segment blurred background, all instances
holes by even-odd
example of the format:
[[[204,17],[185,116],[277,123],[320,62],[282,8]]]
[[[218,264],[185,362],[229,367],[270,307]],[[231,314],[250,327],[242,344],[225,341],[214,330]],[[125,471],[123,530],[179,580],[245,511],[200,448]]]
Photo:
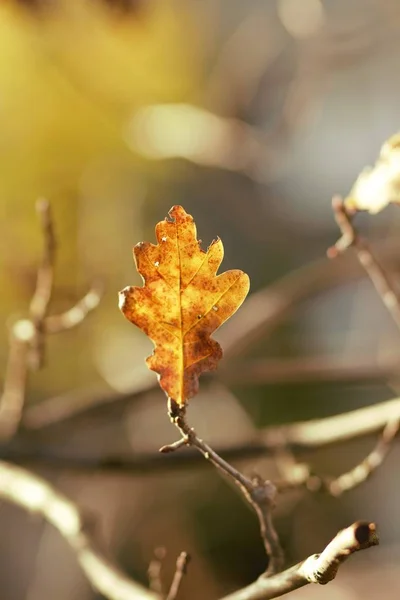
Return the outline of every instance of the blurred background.
[[[73,305],[98,278],[106,287],[100,307],[78,328],[48,338],[46,368],[31,376],[21,429],[12,440],[0,443],[0,456],[33,469],[74,500],[93,523],[103,547],[129,575],[144,583],[155,546],[166,545],[165,582],[169,582],[178,552],[186,549],[193,558],[181,591],[181,599],[216,598],[250,582],[265,569],[266,561],[255,517],[234,490],[205,463],[157,455],[160,446],[177,438],[167,418],[165,398],[143,361],[153,348],[144,335],[124,320],[117,308],[117,292],[127,285],[140,285],[132,259],[131,246],[142,240],[154,241],[154,226],[174,204],[182,204],[195,219],[204,248],[218,235],[225,244],[224,270],[238,267],[251,275],[251,294],[260,294],[256,313],[262,325],[248,341],[245,334],[253,319],[244,306],[218,334],[227,354],[216,375],[203,377],[200,395],[190,403],[189,418],[202,437],[219,449],[249,444],[265,426],[340,413],[393,397],[398,392],[399,333],[351,254],[330,263],[324,253],[338,236],[329,201],[334,193],[347,194],[362,167],[374,162],[383,141],[400,129],[400,4],[392,0],[3,0],[0,4],[0,296],[2,373],[7,363],[9,324],[27,314],[43,243],[34,207],[37,197],[46,197],[52,205],[58,243],[55,289],[51,309],[55,314]],[[378,521],[382,546],[355,557],[326,589],[308,587],[292,594],[298,598],[398,598],[400,545],[398,448],[394,448],[385,464],[367,483],[338,499],[299,490],[279,498],[274,518],[290,563],[322,549],[337,530],[360,518]],[[0,505],[0,587],[4,600],[87,600],[96,598],[65,541],[50,525],[2,501]],[[360,215],[356,220],[396,282],[400,269],[399,209],[391,206],[375,217]],[[319,473],[336,475],[354,466],[375,444],[369,437],[301,456]],[[272,478],[281,476],[271,457],[241,457],[234,461],[246,474],[255,471]]]

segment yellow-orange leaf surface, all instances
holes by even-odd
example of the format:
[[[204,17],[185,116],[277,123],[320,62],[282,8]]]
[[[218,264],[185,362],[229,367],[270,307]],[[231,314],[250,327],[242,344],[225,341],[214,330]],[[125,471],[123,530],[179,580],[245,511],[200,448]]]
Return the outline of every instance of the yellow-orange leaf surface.
[[[209,336],[236,311],[245,299],[249,289],[249,277],[238,269],[216,275],[223,258],[223,246],[220,239],[214,240],[206,252],[202,250],[196,236],[196,227],[192,217],[180,206],[174,206],[169,212],[170,217],[156,225],[157,246],[147,242],[137,244],[134,248],[136,266],[144,281],[144,287],[127,287],[120,294],[120,307],[125,317],[144,331],[155,344],[154,354],[147,358],[147,366],[159,374],[160,385],[167,395],[181,405],[198,392],[198,377],[202,372],[215,369],[222,354],[221,346]]]

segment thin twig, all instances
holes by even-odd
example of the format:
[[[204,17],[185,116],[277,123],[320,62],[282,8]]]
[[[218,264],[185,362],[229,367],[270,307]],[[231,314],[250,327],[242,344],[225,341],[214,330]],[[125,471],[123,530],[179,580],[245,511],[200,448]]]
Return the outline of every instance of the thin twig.
[[[159,596],[147,590],[137,583],[130,579],[115,565],[103,556],[95,546],[85,526],[84,521],[75,504],[44,480],[30,472],[0,460],[0,498],[13,503],[28,511],[39,514],[56,528],[73,549],[78,562],[93,588],[110,600],[159,600]]]
[[[281,492],[304,486],[313,492],[324,491],[335,497],[353,489],[365,481],[381,466],[392,447],[400,426],[400,419],[394,419],[386,424],[374,448],[364,459],[351,469],[335,478],[331,478],[315,474],[308,463],[298,463],[293,455],[287,447],[278,450],[276,457],[276,463],[283,476],[283,480],[276,483],[277,489]]]
[[[9,351],[3,391],[0,401],[0,436],[2,440],[11,438],[19,426],[25,401],[28,379],[29,367],[37,369],[42,365],[44,350],[44,341],[43,322],[46,315],[51,297],[53,282],[53,271],[55,251],[55,238],[49,203],[45,200],[38,200],[36,207],[40,220],[44,241],[43,259],[38,269],[36,287],[31,300],[29,310],[29,319],[21,319],[14,324],[10,333]]]
[[[263,543],[269,560],[267,574],[270,575],[280,571],[283,566],[284,560],[283,551],[280,545],[277,533],[273,525],[271,515],[274,505],[276,490],[275,486],[269,481],[265,481],[257,476],[250,480],[219,456],[212,448],[196,435],[195,431],[187,424],[185,407],[179,406],[174,400],[168,399],[169,413],[171,421],[179,430],[186,445],[195,447],[210,462],[221,472],[231,478],[239,488],[247,501],[252,507],[258,516]],[[179,440],[168,447],[170,451],[182,446]],[[165,445],[161,451],[166,452]]]
[[[43,257],[37,273],[36,286],[30,302],[28,318],[18,320],[13,326],[10,333],[9,352],[2,396],[0,400],[0,439],[7,440],[14,435],[22,419],[29,373],[30,369],[39,369],[43,364],[46,337],[46,333],[56,333],[80,324],[91,310],[98,306],[101,297],[102,289],[98,282],[92,288],[74,307],[59,316],[51,316],[47,315],[53,289],[56,243],[50,206],[47,200],[41,199],[36,203],[36,209],[39,216],[44,242]]]
[[[20,338],[17,333],[17,327],[22,322],[18,322],[12,329],[10,333],[9,344],[9,349],[3,391],[0,400],[0,439],[3,441],[7,440],[13,436],[21,420],[22,409],[25,401],[25,396],[28,374],[27,356],[28,350],[28,341]],[[27,320],[29,326],[32,324]]]
[[[253,344],[269,335],[278,326],[284,321],[293,309],[309,298],[314,297],[360,277],[362,273],[353,262],[330,261],[330,265],[326,259],[319,259],[312,263],[307,264],[289,273],[270,285],[251,295],[243,305],[241,309],[221,331],[219,335],[219,341],[224,349],[224,362],[243,355]],[[393,245],[382,246],[380,254],[386,265],[392,270],[399,267],[399,247],[397,243]]]
[[[281,596],[311,583],[326,584],[336,577],[339,567],[349,556],[358,551],[379,544],[375,523],[357,522],[338,533],[321,554],[315,554],[309,557],[304,561],[288,569],[269,578],[262,576],[252,584],[225,597],[220,600],[270,600]]]
[[[186,575],[187,571],[187,567],[190,560],[190,555],[186,552],[181,552],[177,560],[176,564],[176,568],[171,585],[171,586],[167,595],[166,600],[176,600],[179,592],[184,575]]]
[[[35,328],[36,334],[30,343],[29,356],[29,363],[32,368],[38,369],[43,365],[45,340],[43,324],[47,313],[53,289],[56,242],[53,223],[49,201],[40,198],[35,206],[40,220],[44,242],[44,247],[42,261],[37,273],[36,287],[30,303],[29,312],[29,316]]]
[[[149,583],[149,588],[155,593],[164,598],[163,586],[161,578],[161,571],[162,565],[166,555],[166,549],[163,547],[159,547],[154,550],[154,554],[153,558],[150,563],[147,571]]]
[[[82,323],[86,316],[99,305],[103,292],[103,285],[99,282],[95,282],[87,293],[75,305],[65,312],[58,315],[51,315],[46,318],[44,322],[44,329],[45,333],[52,334],[61,332],[72,328]]]
[[[338,496],[347,491],[351,490],[365,481],[381,466],[393,445],[393,442],[399,430],[400,420],[394,420],[387,423],[375,447],[362,462],[348,472],[341,475],[327,484],[327,489],[331,495]]]
[[[389,312],[399,330],[400,328],[400,302],[393,285],[386,271],[373,254],[366,241],[360,237],[353,225],[351,219],[352,214],[346,210],[342,197],[335,196],[332,201],[332,205],[334,213],[335,219],[342,233],[342,237],[328,251],[328,257],[334,258],[349,248],[353,247],[360,263],[366,271],[383,303]]]

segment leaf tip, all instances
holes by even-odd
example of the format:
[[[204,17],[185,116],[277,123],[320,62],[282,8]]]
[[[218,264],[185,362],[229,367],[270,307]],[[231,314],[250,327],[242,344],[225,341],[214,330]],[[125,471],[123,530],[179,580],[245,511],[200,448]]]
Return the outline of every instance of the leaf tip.
[[[168,213],[168,214],[174,222],[178,223],[185,219],[185,218],[189,217],[188,213],[185,210],[181,205],[176,205],[172,206]]]

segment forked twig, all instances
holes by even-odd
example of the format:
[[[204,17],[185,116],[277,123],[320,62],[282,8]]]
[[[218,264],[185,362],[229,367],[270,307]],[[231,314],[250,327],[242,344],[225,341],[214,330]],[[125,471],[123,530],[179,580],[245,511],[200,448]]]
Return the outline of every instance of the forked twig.
[[[219,456],[211,447],[198,437],[194,430],[187,424],[185,407],[179,406],[174,400],[168,399],[169,413],[171,421],[179,430],[182,436],[182,440],[161,448],[160,451],[164,453],[173,451],[185,444],[194,447],[202,453],[204,457],[220,471],[232,479],[239,488],[247,501],[252,507],[258,516],[262,538],[266,552],[269,558],[268,568],[266,572],[269,576],[280,571],[284,563],[283,551],[277,534],[272,521],[272,512],[275,500],[276,489],[272,482],[262,480],[259,476],[249,479]]]
[[[24,408],[29,370],[43,367],[46,337],[46,333],[56,333],[80,324],[91,310],[98,306],[101,296],[101,286],[97,284],[71,309],[58,316],[47,316],[53,289],[56,242],[50,206],[47,200],[41,199],[36,203],[36,209],[39,215],[44,243],[43,255],[41,263],[38,269],[35,289],[29,307],[29,317],[25,319],[19,319],[13,326],[10,333],[9,352],[2,395],[0,399],[0,439],[6,440],[13,436],[19,426]]]
[[[29,368],[39,368],[43,362],[44,344],[43,322],[47,313],[52,291],[53,281],[53,272],[56,244],[49,203],[42,199],[37,202],[36,207],[40,220],[44,241],[44,247],[42,261],[38,269],[36,285],[29,307],[29,319],[21,319],[14,324],[10,334],[10,347],[3,391],[0,401],[0,438],[9,439],[15,432],[20,422],[25,399]]]

